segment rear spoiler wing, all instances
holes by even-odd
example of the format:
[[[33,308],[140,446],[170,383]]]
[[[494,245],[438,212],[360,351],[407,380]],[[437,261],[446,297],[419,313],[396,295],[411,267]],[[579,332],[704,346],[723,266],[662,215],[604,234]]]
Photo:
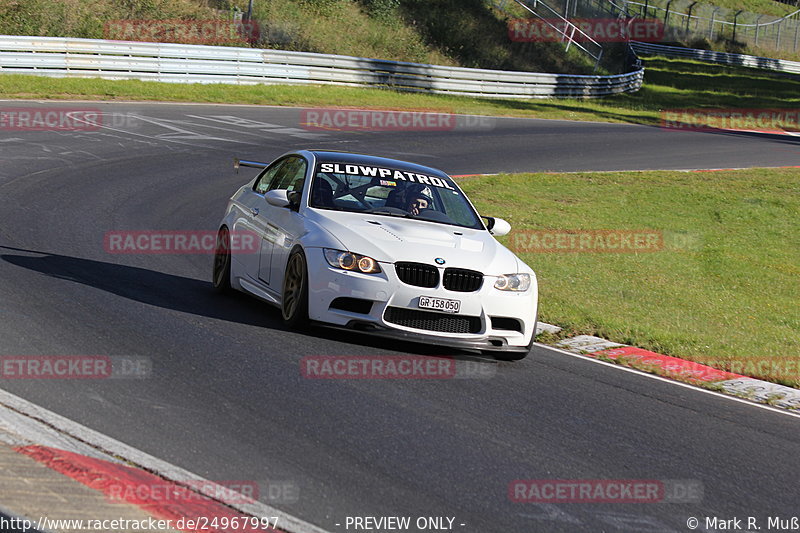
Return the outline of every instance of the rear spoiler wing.
[[[236,158],[234,158],[234,169],[238,172],[240,166],[256,168],[260,168],[261,169],[265,168],[270,164],[266,163],[257,161],[243,160]]]

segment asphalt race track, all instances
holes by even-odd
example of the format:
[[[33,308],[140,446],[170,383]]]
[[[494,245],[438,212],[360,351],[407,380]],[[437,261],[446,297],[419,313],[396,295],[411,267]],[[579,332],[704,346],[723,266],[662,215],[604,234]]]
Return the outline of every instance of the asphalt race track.
[[[299,490],[297,501],[264,501],[330,531],[343,531],[346,516],[455,516],[455,532],[687,531],[688,517],[794,516],[798,511],[797,482],[800,477],[800,430],[795,418],[600,365],[538,346],[518,364],[460,355],[487,369],[485,377],[449,380],[312,380],[301,377],[300,359],[309,355],[446,355],[452,352],[325,329],[299,333],[284,330],[277,310],[244,296],[218,297],[210,291],[210,255],[115,255],[104,251],[104,233],[114,230],[214,230],[232,191],[255,174],[252,168],[233,173],[233,157],[268,161],[288,150],[303,147],[328,148],[404,158],[460,174],[506,171],[555,171],[800,165],[798,138],[740,133],[686,133],[641,126],[512,119],[484,120],[446,132],[311,132],[301,128],[298,109],[209,105],[4,103],[3,107],[100,108],[108,125],[94,132],[0,131],[0,355],[98,355],[148,357],[154,366],[148,379],[92,380],[0,380],[1,388],[211,480],[247,480],[290,484]],[[517,479],[604,479],[687,480],[704,489],[693,503],[612,504],[606,503],[530,504],[510,501],[508,485]]]

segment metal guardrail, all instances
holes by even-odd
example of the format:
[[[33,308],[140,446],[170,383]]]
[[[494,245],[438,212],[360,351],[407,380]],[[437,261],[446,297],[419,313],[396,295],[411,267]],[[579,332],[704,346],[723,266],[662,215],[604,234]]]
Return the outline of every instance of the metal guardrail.
[[[669,57],[677,57],[724,64],[726,65],[752,67],[796,74],[800,74],[800,62],[746,55],[678,47],[631,41],[631,45],[637,54],[658,55]]]
[[[48,37],[0,36],[0,72],[57,77],[82,77],[186,83],[273,84],[330,84],[352,86],[376,86],[408,91],[496,98],[598,97],[638,90],[642,85],[644,69],[639,69],[625,74],[604,76],[533,73],[440,66],[344,56],[262,49]]]

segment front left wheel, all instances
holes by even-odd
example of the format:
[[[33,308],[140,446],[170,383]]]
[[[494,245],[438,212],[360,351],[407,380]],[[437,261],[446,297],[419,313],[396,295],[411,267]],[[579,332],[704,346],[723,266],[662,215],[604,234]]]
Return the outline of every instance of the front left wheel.
[[[302,250],[297,249],[290,256],[288,260],[284,278],[281,309],[284,323],[291,328],[302,328],[308,324],[308,279],[306,258]]]
[[[230,235],[227,227],[222,227],[219,231],[217,236],[214,256],[212,282],[213,288],[216,292],[223,293],[231,292],[231,256]]]

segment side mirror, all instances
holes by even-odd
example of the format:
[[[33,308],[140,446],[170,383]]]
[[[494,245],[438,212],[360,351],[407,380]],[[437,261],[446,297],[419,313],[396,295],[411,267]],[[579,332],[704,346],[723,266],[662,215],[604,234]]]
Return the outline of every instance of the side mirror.
[[[278,207],[286,207],[290,206],[290,202],[288,196],[288,191],[284,189],[275,189],[267,192],[264,196],[266,201],[271,205]]]
[[[500,236],[507,235],[511,231],[511,227],[509,223],[501,218],[491,217],[484,217],[487,222],[486,226],[489,231],[492,235]]]

